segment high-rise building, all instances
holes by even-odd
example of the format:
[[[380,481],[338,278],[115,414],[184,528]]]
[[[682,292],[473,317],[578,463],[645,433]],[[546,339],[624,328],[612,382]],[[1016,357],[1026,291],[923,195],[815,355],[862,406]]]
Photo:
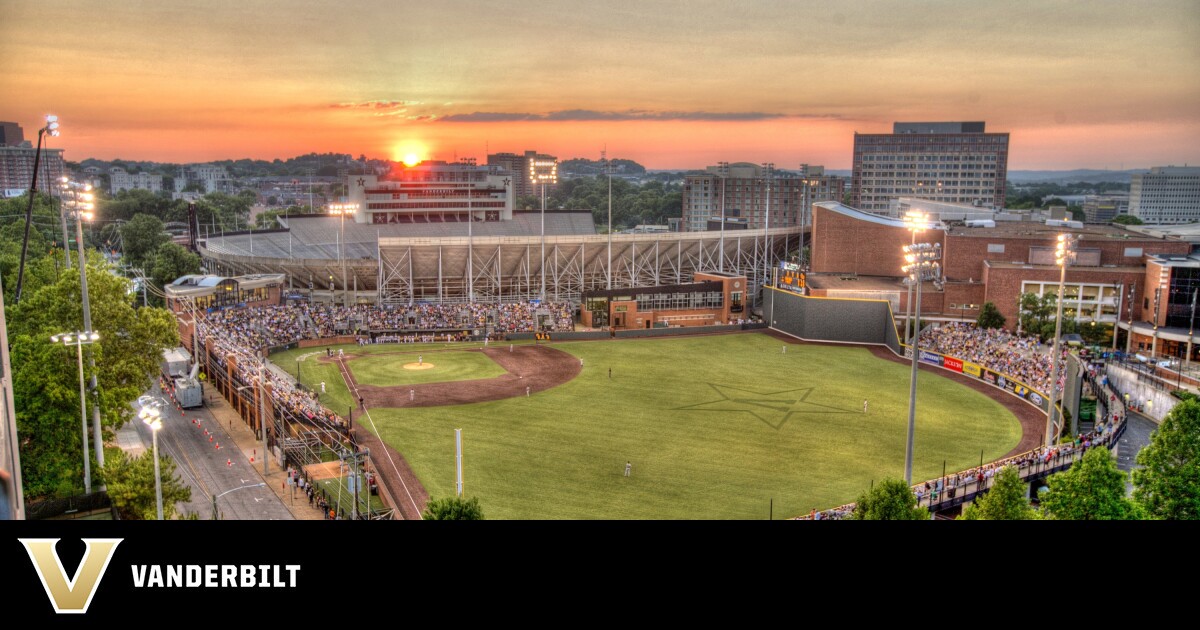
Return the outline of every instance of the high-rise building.
[[[1168,167],[1153,167],[1149,173],[1136,174],[1132,175],[1129,203],[1129,214],[1140,219],[1145,223],[1154,224],[1188,223],[1200,221],[1200,167]]]
[[[22,128],[16,123],[0,122],[0,196],[6,197],[17,196],[28,190],[32,182],[34,162],[38,151],[30,142],[24,139]],[[38,190],[45,194],[55,194],[57,179],[65,174],[62,149],[52,149],[43,144],[41,152],[38,182]]]
[[[538,196],[542,192],[536,183],[530,177],[531,168],[551,161],[556,168],[557,162],[557,157],[526,150],[523,155],[512,153],[504,153],[488,154],[487,159],[487,165],[498,167],[511,173],[515,197],[528,196]],[[554,188],[554,184],[550,184],[550,188]]]
[[[818,201],[840,200],[844,190],[844,178],[825,174],[822,166],[802,165],[798,173],[778,171],[757,164],[741,162],[707,167],[705,174],[685,176],[683,191],[683,231],[719,230],[723,218],[727,229],[760,229],[767,226],[768,218],[772,228],[811,225],[811,204]]]
[[[20,146],[24,143],[23,131],[18,123],[10,122],[0,122],[0,146]]]
[[[426,160],[419,165],[397,171],[395,180],[378,180],[376,176],[352,175],[347,177],[348,199],[359,206],[354,220],[359,223],[388,224],[464,223],[470,220],[491,222],[512,220],[513,200],[512,175],[500,167]]]
[[[897,123],[890,134],[855,134],[851,188],[853,207],[870,212],[886,212],[890,200],[901,196],[993,208],[1004,208],[1009,140],[1009,133],[985,133],[985,122]]]

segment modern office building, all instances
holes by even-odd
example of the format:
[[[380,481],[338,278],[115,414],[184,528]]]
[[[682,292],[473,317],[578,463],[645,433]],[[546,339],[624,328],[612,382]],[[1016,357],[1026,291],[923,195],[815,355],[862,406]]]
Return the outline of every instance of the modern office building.
[[[1099,195],[1086,195],[1081,205],[1087,222],[1092,223],[1108,223],[1118,216],[1129,214],[1129,193],[1111,193]]]
[[[682,202],[684,231],[720,230],[723,220],[727,229],[762,229],[779,227],[805,226],[811,224],[811,205],[817,201],[840,200],[844,191],[844,178],[825,174],[822,166],[802,165],[797,173],[777,171],[767,165],[739,162],[707,167],[705,174],[685,176]]]
[[[986,133],[984,122],[897,123],[890,134],[855,134],[851,188],[851,206],[867,212],[886,212],[891,199],[903,196],[991,208],[1004,208],[1009,140],[1009,133]]]
[[[1133,174],[1131,184],[1129,203],[1129,214],[1136,217],[1149,224],[1166,224],[1187,223],[1200,221],[1200,167],[1168,167],[1153,167],[1149,173]]]
[[[552,168],[556,170],[558,161],[555,156],[540,154],[535,151],[526,151],[522,154],[508,153],[489,154],[487,158],[487,165],[501,168],[511,174],[514,193],[514,198],[525,196],[539,196],[542,192],[540,187],[530,176],[533,169],[545,169]],[[555,184],[548,184],[548,191],[553,188]]]

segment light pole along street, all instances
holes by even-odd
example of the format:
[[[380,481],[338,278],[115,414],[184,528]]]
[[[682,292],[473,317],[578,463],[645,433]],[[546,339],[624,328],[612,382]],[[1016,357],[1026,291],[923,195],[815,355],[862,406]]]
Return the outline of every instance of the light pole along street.
[[[81,284],[81,293],[84,331],[93,331],[86,271],[87,267],[82,228],[82,220],[92,221],[94,217],[94,199],[90,184],[81,184],[64,177],[61,182],[62,191],[71,193],[71,199],[62,198],[75,220]],[[103,468],[105,462],[104,457],[100,410],[98,401],[93,406],[93,443],[98,467]],[[95,366],[95,357],[89,351],[89,363],[92,370],[90,384],[93,395],[98,397],[98,384]]]
[[[82,439],[83,461],[84,469],[84,494],[91,494],[90,454],[88,445],[86,403],[85,379],[84,375],[82,346],[99,341],[100,335],[94,331],[84,331],[75,333],[65,333],[53,335],[50,340],[56,344],[62,344],[66,346],[76,345],[79,375]]]
[[[152,456],[154,460],[154,465],[157,520],[164,520],[160,465],[157,449],[158,439],[158,432],[162,429],[161,406],[165,401],[154,401],[142,407],[138,415],[151,430],[152,434]]]

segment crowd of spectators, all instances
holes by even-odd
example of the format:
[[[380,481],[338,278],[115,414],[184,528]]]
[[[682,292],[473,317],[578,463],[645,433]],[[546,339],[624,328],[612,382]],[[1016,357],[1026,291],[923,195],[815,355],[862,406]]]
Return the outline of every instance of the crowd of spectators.
[[[568,331],[573,329],[573,305],[566,303],[515,303],[493,304],[467,304],[419,305],[395,307],[317,305],[313,304],[227,309],[203,314],[198,327],[198,342],[215,358],[218,369],[213,378],[222,378],[230,355],[236,358],[237,369],[230,384],[235,389],[256,384],[258,377],[258,352],[267,347],[283,345],[302,339],[328,337],[349,333],[355,334],[361,343],[415,343],[468,339],[468,331],[490,329],[497,339],[506,333],[539,331],[538,320],[543,322],[539,330]],[[291,379],[266,368],[261,372],[272,393],[268,400],[277,414],[321,434],[323,442],[340,444],[353,451],[349,420],[322,405],[317,393],[308,391]],[[310,502],[333,518],[338,517],[320,491],[315,493],[312,484],[307,484]],[[171,385],[164,380],[164,390],[173,395]],[[377,486],[372,473],[370,482],[373,492]]]
[[[922,331],[918,341],[920,349],[939,353],[974,363],[1023,383],[1035,390],[1044,393],[1049,391],[1051,370],[1050,347],[1042,344],[1036,336],[1017,335],[1001,329],[980,328],[970,323],[953,322]],[[1060,358],[1060,382],[1057,389],[1061,390],[1062,359]],[[1062,354],[1066,356],[1066,348],[1062,348]]]
[[[536,305],[529,303],[416,304],[411,306],[383,307],[368,305],[342,306],[314,304],[227,309],[206,314],[205,319],[209,325],[220,330],[221,335],[246,348],[260,348],[287,344],[300,339],[330,337],[340,334],[365,334],[369,339],[387,342],[415,342],[465,339],[469,330],[490,331],[494,339],[510,333],[543,331],[560,332],[574,330],[574,307],[571,303],[547,302]]]

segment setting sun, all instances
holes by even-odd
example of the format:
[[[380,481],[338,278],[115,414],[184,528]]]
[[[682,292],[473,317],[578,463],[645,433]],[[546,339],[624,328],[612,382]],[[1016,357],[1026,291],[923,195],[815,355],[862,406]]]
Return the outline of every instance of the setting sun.
[[[400,161],[409,167],[416,165],[426,159],[428,154],[428,148],[422,142],[411,140],[406,140],[394,146],[393,151],[393,160]]]

